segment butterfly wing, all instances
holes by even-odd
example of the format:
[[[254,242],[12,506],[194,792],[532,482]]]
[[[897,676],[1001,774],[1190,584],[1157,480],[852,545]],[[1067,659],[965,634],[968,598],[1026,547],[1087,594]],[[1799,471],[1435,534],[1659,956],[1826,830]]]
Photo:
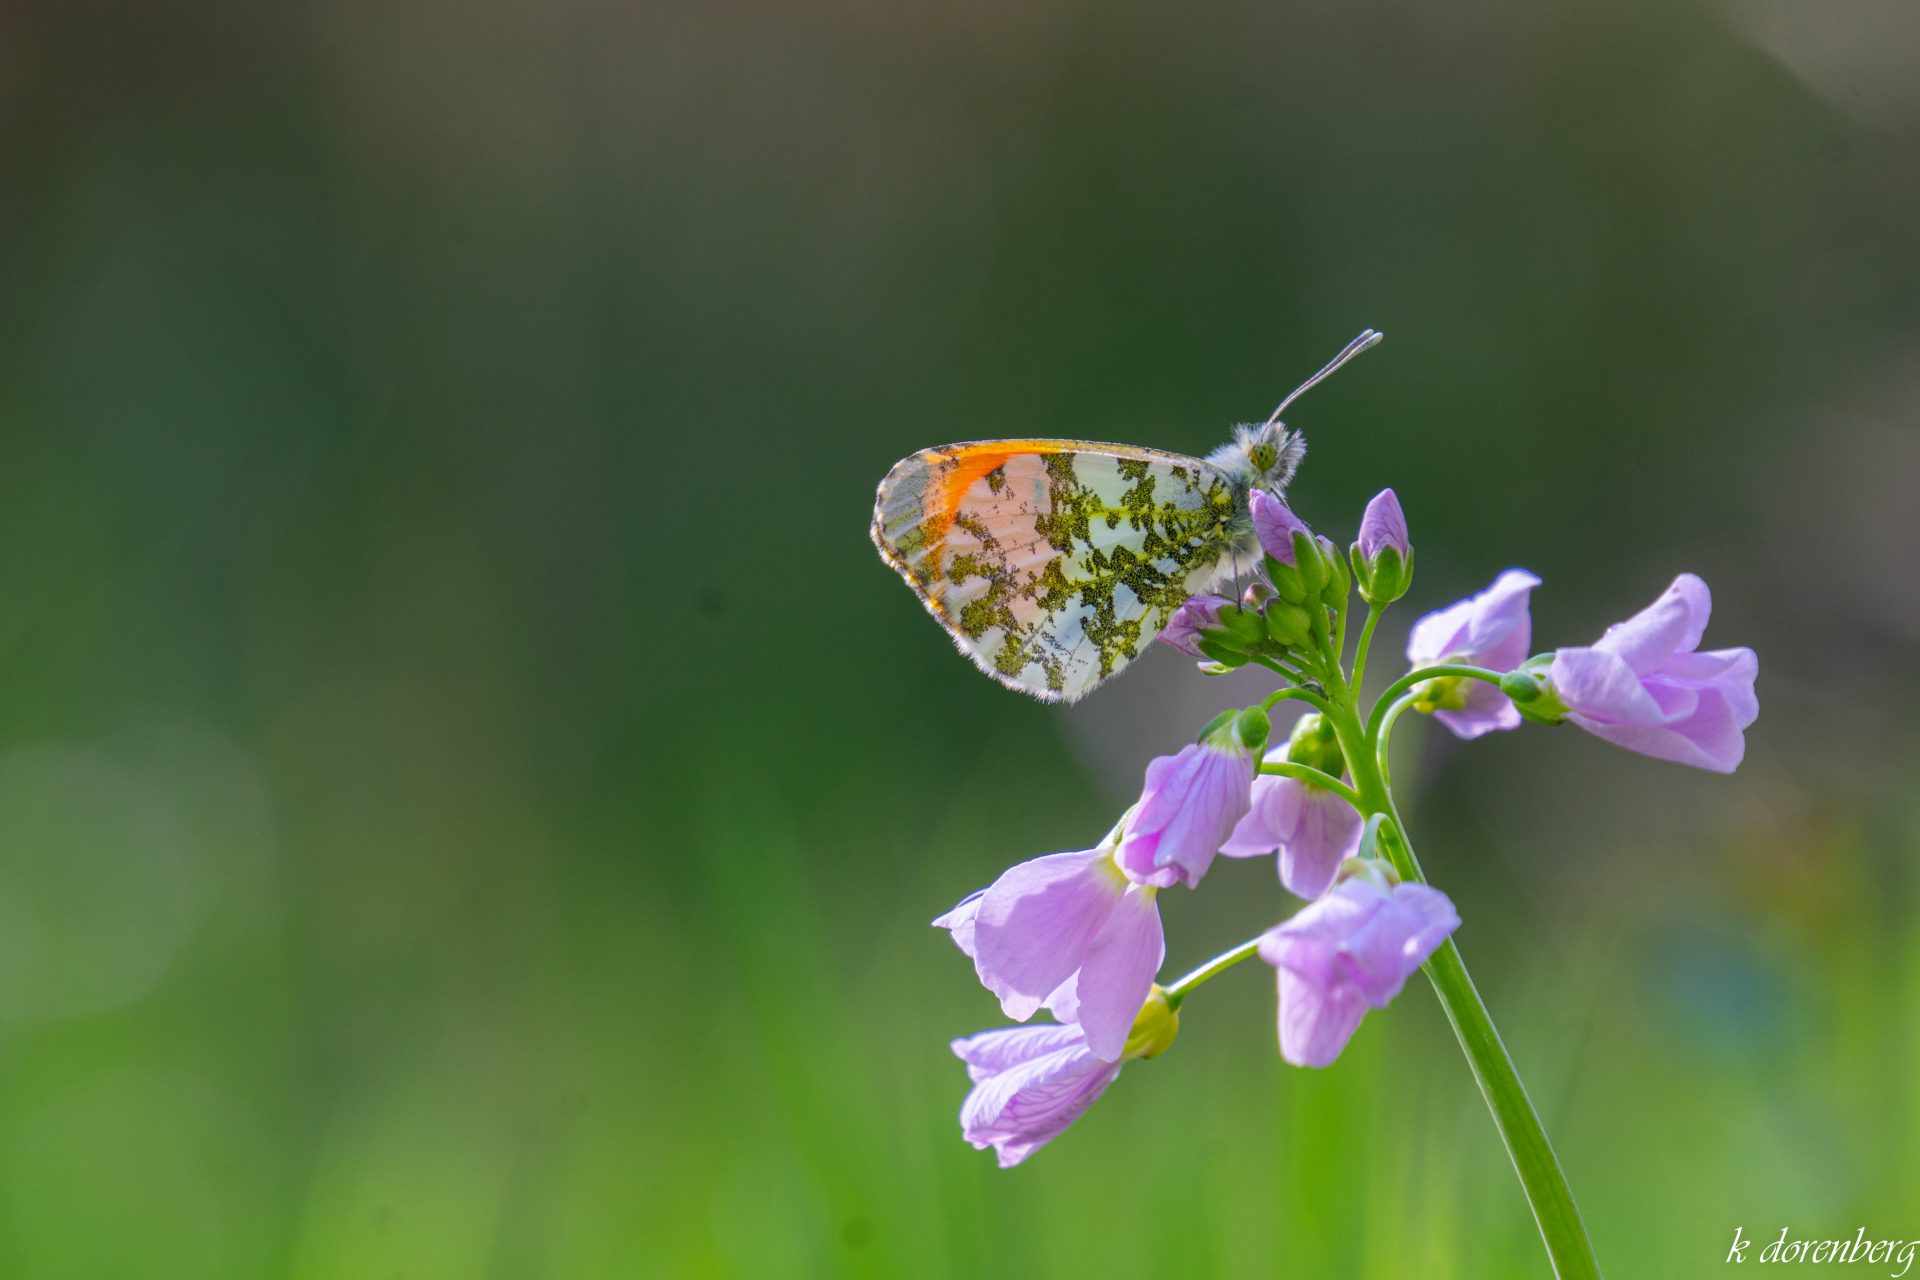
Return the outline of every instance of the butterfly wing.
[[[1230,477],[1207,462],[1161,451],[1069,440],[1020,440],[960,444],[922,451],[897,463],[879,487],[871,535],[883,558],[900,573],[965,654],[995,680],[1048,701],[1073,701],[1124,667],[1155,637],[1181,602],[1211,586],[1228,568],[1240,501]]]

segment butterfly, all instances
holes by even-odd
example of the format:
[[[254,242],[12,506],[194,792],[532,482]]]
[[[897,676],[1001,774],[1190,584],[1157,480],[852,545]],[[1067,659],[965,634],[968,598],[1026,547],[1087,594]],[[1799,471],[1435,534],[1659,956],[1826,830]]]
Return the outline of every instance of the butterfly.
[[[1305,442],[1280,419],[1293,400],[1382,337],[1369,328],[1284,400],[1264,424],[1238,426],[1231,441],[1202,459],[1150,448],[1067,439],[1027,439],[968,442],[923,450],[896,463],[878,487],[870,534],[882,558],[901,575],[963,653],[1001,684],[1050,702],[1073,702],[1119,672],[1153,640],[1182,602],[1252,568],[1261,554],[1248,507],[1255,487],[1279,496],[1305,456]]]

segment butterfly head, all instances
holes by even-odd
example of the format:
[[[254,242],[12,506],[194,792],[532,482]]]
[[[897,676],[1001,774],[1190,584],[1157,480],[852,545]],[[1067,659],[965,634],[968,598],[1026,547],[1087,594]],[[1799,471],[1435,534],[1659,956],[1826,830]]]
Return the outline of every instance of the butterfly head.
[[[1304,456],[1305,444],[1300,434],[1287,428],[1280,421],[1276,420],[1260,424],[1244,424],[1235,428],[1233,440],[1215,451],[1208,461],[1247,485],[1279,493],[1293,476]]]
[[[1216,450],[1207,461],[1231,474],[1243,489],[1257,487],[1278,494],[1291,478],[1305,454],[1305,445],[1298,433],[1287,429],[1280,417],[1296,399],[1355,356],[1377,344],[1383,335],[1367,328],[1328,363],[1289,394],[1263,424],[1237,426],[1233,442]]]

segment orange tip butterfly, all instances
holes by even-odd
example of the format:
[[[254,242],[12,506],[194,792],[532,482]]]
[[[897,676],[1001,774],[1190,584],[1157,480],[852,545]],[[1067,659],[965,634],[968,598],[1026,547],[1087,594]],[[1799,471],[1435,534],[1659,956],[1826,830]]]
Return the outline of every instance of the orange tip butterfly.
[[[1024,439],[960,443],[919,451],[893,466],[878,488],[870,535],[884,560],[900,574],[964,654],[1000,683],[1050,702],[1077,700],[1124,668],[1155,638],[1181,603],[1254,566],[1260,555],[1248,506],[1255,487],[1279,497],[1305,454],[1304,440],[1280,420],[1294,400],[1383,336],[1369,328],[1284,399],[1264,424],[1237,426],[1233,439],[1203,460],[1157,449],[1066,439]]]

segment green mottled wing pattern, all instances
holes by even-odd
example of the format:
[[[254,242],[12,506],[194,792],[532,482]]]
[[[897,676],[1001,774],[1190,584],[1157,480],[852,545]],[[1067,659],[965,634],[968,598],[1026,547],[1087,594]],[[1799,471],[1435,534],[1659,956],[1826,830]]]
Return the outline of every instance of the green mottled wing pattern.
[[[1072,701],[1120,671],[1152,641],[1181,602],[1212,587],[1242,554],[1245,492],[1218,468],[1200,460],[1153,450],[1085,442],[1021,440],[955,445],[921,452],[897,464],[879,488],[873,526],[874,542],[968,656],[999,682],[1049,701]]]

